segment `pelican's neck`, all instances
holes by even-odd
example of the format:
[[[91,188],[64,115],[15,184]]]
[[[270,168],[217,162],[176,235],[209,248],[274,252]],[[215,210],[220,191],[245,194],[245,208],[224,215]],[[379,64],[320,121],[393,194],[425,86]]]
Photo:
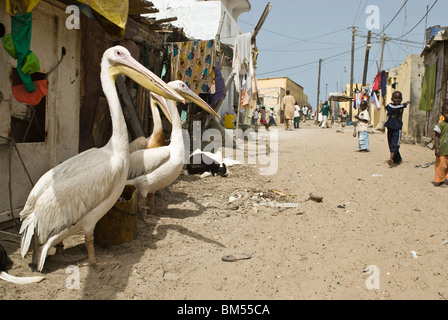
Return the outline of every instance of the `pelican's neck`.
[[[157,132],[162,130],[162,122],[159,110],[158,109],[154,102],[150,102],[152,103],[150,104],[153,117],[153,132]]]
[[[172,100],[167,100],[167,104],[172,120],[172,128],[171,139],[171,143],[181,143],[183,146],[183,141],[182,128],[180,116],[178,110],[176,106],[176,102]]]
[[[114,152],[125,151],[126,155],[128,153],[129,145],[127,129],[126,123],[124,118],[115,84],[115,77],[111,76],[108,71],[108,67],[102,67],[101,72],[100,79],[101,77],[102,88],[108,103],[112,122],[112,134],[111,138],[108,143],[112,148]]]

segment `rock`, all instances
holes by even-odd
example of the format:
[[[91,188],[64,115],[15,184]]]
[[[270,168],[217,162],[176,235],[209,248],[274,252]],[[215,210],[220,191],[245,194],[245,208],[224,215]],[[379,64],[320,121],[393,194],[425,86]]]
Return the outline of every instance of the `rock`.
[[[311,193],[310,192],[309,197],[310,195],[309,200],[312,200],[316,202],[320,202],[319,203],[323,201],[323,197],[322,196]]]

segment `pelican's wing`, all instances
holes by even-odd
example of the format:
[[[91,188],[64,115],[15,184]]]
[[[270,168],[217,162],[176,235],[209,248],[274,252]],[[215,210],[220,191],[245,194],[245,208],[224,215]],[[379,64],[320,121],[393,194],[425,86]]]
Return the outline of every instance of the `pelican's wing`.
[[[48,189],[53,182],[62,179],[62,177],[69,177],[74,175],[76,176],[80,170],[84,170],[86,169],[78,164],[85,162],[91,162],[90,158],[96,156],[98,148],[92,148],[74,156],[66,160],[45,173],[37,182],[31,191],[28,197],[25,205],[23,209],[19,215],[21,220],[25,219],[27,216],[33,212],[36,202],[42,194],[44,192]]]
[[[152,171],[170,159],[170,152],[169,147],[165,146],[156,148],[141,150],[135,152],[130,155],[129,162],[128,180],[130,180],[147,173]]]
[[[89,156],[89,161],[79,161],[76,175],[66,170],[66,175],[52,181],[45,191],[43,191],[35,203],[33,214],[27,218],[34,220],[32,224],[37,227],[39,243],[43,245],[51,236],[71,227],[110,196],[114,188],[122,182],[123,172],[126,168],[126,161],[122,158],[118,156],[111,157],[110,153],[104,150],[100,150],[96,153],[96,157]],[[19,233],[25,232],[24,227],[30,225],[30,221],[25,220]],[[59,169],[63,171],[68,169],[64,167]]]

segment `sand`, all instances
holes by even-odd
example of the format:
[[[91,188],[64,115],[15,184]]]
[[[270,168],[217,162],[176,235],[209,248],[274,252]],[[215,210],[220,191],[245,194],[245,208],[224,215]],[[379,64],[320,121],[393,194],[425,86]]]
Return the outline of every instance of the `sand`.
[[[401,150],[404,161],[400,166],[391,168],[386,164],[388,149],[385,134],[371,134],[370,139],[371,149],[369,153],[359,153],[350,127],[341,133],[333,129],[321,129],[309,121],[295,131],[284,131],[283,126],[278,127],[278,171],[273,175],[259,175],[262,165],[245,163],[230,167],[230,176],[201,178],[197,175],[182,175],[171,187],[171,194],[156,197],[160,218],[157,224],[147,225],[138,220],[138,237],[131,242],[105,248],[96,246],[97,258],[103,265],[99,269],[83,266],[87,257],[82,234],[66,239],[64,256],[53,256],[53,250],[47,259],[43,272],[46,279],[37,284],[21,286],[0,281],[0,299],[7,300],[41,299],[46,300],[70,299],[221,300],[249,299],[286,300],[334,299],[357,300],[445,299],[448,295],[448,272],[445,265],[448,260],[447,230],[448,214],[445,201],[448,189],[433,187],[434,165],[422,166],[434,161],[434,152],[426,147],[414,144],[403,144]],[[30,266],[31,256],[21,259],[20,244],[0,238],[14,264],[9,274],[24,276],[36,275],[35,269]],[[310,199],[310,193],[322,197],[321,203]],[[229,255],[241,260],[223,261]],[[5,231],[18,233],[12,228]]]

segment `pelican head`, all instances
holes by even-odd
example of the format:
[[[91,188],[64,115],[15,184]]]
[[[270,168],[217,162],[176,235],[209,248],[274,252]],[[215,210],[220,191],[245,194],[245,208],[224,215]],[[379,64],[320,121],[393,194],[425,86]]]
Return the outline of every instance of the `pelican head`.
[[[183,82],[179,80],[175,80],[177,81],[172,81],[168,83],[168,86],[175,90],[178,93],[184,98],[191,101],[212,115],[220,119],[222,118],[202,99],[196,94]]]
[[[111,78],[114,79],[120,74],[124,74],[132,79],[140,85],[150,91],[158,94],[169,99],[185,103],[185,99],[172,89],[162,80],[157,76],[134,59],[126,48],[119,46],[115,46],[105,51],[102,60],[102,67],[106,67]]]

